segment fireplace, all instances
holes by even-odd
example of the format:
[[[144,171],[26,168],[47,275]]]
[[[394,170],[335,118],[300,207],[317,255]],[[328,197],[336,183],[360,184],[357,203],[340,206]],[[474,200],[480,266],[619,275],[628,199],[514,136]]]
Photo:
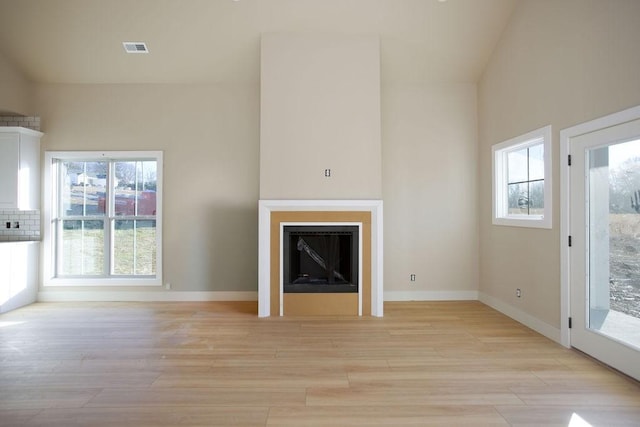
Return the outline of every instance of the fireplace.
[[[382,200],[259,200],[259,256],[258,313],[260,317],[299,315],[338,315],[383,316],[383,233]],[[325,234],[326,243],[318,242],[319,235]],[[293,261],[285,261],[285,254],[291,254]],[[323,249],[322,245],[334,247],[331,251]],[[295,257],[304,258],[300,262]]]
[[[350,225],[297,225],[283,227],[283,293],[358,293],[358,285],[359,227]]]

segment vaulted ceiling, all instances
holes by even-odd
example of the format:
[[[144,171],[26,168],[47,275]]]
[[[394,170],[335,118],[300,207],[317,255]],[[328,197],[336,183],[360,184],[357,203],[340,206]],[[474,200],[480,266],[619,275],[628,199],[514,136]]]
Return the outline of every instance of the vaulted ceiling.
[[[383,82],[473,82],[477,81],[518,0],[171,0],[0,0],[0,52],[35,83],[258,83],[260,67],[260,34],[267,32],[302,32],[358,34],[379,34],[381,42],[381,70]],[[147,42],[150,54],[126,54],[121,44],[126,41]]]

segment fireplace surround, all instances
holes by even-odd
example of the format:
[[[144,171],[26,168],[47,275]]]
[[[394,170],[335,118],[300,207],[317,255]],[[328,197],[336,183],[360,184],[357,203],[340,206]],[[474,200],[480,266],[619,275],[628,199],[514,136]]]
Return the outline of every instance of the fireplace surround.
[[[382,200],[259,200],[259,317],[291,315],[364,315],[383,316]],[[357,267],[351,267],[355,283],[355,292],[349,292],[349,285],[335,291],[324,290],[319,292],[285,292],[284,277],[284,250],[285,228],[290,227],[312,230],[316,227],[337,227],[338,232],[346,229],[357,232],[351,243],[357,242]],[[334,244],[347,248],[346,240],[336,242],[334,237]],[[340,270],[334,277],[345,276]],[[326,253],[320,259],[325,262]],[[296,248],[299,242],[294,237]],[[324,275],[324,280],[333,280]],[[339,278],[337,282],[348,282]],[[304,252],[304,243],[300,244]],[[311,262],[319,265],[317,260]]]

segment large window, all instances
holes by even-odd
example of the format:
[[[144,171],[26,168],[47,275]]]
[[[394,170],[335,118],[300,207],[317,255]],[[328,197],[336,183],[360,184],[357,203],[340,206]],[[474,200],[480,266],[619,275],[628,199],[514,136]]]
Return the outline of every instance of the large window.
[[[493,162],[493,224],[504,225],[530,227],[551,228],[551,127],[548,126],[492,146]]]
[[[161,284],[161,218],[162,156],[160,152],[115,152],[107,153],[85,152],[49,152],[46,156],[48,187],[45,210],[46,219],[45,238],[45,284],[73,285],[112,284],[132,285]]]

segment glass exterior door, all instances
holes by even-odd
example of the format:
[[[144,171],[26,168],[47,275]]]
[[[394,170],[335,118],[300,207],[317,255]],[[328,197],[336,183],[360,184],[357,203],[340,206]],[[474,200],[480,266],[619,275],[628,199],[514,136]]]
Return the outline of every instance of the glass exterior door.
[[[571,341],[573,346],[636,378],[640,378],[640,121],[638,120],[576,137],[571,140],[572,165],[571,170],[571,314],[572,318]]]

